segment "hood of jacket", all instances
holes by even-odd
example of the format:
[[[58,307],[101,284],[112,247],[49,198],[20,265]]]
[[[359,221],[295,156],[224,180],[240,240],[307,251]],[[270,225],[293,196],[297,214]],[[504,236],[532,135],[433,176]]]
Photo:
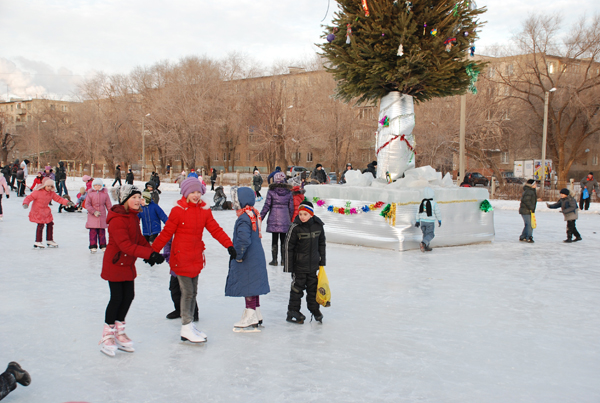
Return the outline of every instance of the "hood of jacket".
[[[255,195],[253,190],[247,187],[242,187],[237,189],[237,194],[239,203],[241,208],[243,208],[247,206],[254,206],[255,202]]]
[[[107,224],[109,224],[111,220],[120,217],[125,217],[130,214],[136,214],[136,215],[142,210],[136,210],[138,211],[132,210],[126,210],[124,206],[119,204],[117,204],[112,206],[107,216]]]
[[[273,190],[277,192],[279,194],[285,194],[285,191],[282,192],[282,190],[291,190],[292,188],[292,186],[290,184],[286,183],[271,183],[269,186],[269,190]]]
[[[294,186],[292,190],[292,194],[295,196],[303,194],[307,193],[306,192],[306,190],[301,188],[300,186]]]
[[[427,187],[423,189],[423,198],[426,199],[433,199],[435,195],[435,193],[433,189],[429,187]]]

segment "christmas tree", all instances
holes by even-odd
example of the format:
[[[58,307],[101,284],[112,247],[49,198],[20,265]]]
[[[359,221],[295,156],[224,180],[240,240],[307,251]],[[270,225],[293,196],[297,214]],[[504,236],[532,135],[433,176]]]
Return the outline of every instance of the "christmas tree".
[[[346,102],[356,100],[360,103],[381,99],[380,120],[377,143],[378,163],[378,178],[385,178],[388,171],[393,180],[400,177],[407,168],[414,167],[414,139],[412,135],[414,124],[413,99],[419,102],[433,98],[464,94],[469,88],[474,91],[473,83],[484,64],[468,59],[468,53],[474,51],[474,42],[477,37],[477,29],[481,24],[477,17],[485,11],[485,7],[479,9],[469,0],[418,0],[413,1],[385,0],[337,0],[340,8],[333,21],[334,26],[326,26],[324,36],[329,42],[319,46],[329,62],[327,68],[337,80],[337,97]]]

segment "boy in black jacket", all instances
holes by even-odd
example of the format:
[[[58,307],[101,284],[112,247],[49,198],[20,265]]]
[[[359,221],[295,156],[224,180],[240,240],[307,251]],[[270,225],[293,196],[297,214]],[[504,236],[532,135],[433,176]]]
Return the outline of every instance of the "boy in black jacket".
[[[317,287],[318,283],[317,272],[320,266],[325,266],[326,260],[326,240],[322,221],[314,215],[314,209],[312,203],[304,200],[298,207],[299,212],[288,231],[286,239],[286,254],[284,271],[293,273],[293,280],[291,288],[286,321],[302,324],[306,318],[300,311],[304,288],[307,294],[306,300],[308,309],[317,321],[322,323],[323,316],[319,309],[319,305],[316,301]]]
[[[577,201],[570,195],[570,191],[565,188],[560,191],[560,200],[553,204],[546,203],[548,208],[555,209],[560,207],[564,217],[564,219],[567,223],[567,239],[563,242],[568,243],[580,241],[582,240],[581,236],[576,228],[575,222],[578,217],[577,210],[578,210]],[[573,234],[575,237],[574,241],[572,238]]]

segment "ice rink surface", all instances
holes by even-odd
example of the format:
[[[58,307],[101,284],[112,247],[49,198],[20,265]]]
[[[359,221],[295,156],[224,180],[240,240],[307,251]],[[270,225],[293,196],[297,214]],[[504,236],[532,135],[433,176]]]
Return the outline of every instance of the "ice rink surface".
[[[20,386],[3,401],[7,402],[366,402],[600,402],[600,233],[600,216],[596,213],[581,214],[577,224],[584,241],[565,245],[565,224],[559,212],[539,212],[534,244],[518,242],[523,223],[516,209],[518,202],[503,202],[495,212],[496,239],[493,243],[434,249],[433,253],[405,252],[331,244],[327,246],[327,269],[332,291],[332,307],[323,309],[323,325],[307,320],[303,326],[285,322],[291,275],[282,272],[281,266],[268,268],[272,293],[260,298],[266,325],[261,333],[232,333],[232,324],[240,319],[244,306],[243,299],[223,297],[229,254],[205,232],[207,266],[200,275],[198,301],[200,313],[199,328],[209,335],[206,345],[193,345],[179,341],[180,321],[164,318],[173,308],[168,288],[169,272],[167,264],[151,267],[139,260],[135,299],[127,317],[128,335],[134,340],[136,352],[107,357],[99,351],[105,309],[109,296],[108,283],[100,278],[102,253],[89,254],[85,213],[56,213],[57,204],[53,208],[57,249],[33,250],[35,224],[31,223],[14,192],[9,200],[2,200],[6,215],[0,225],[0,366],[15,359],[33,376],[29,388]],[[237,216],[232,211],[213,214],[230,236]],[[160,205],[168,212],[179,195],[175,192],[163,192]],[[264,232],[263,247],[270,252],[271,235]],[[212,202],[212,191],[203,197]]]

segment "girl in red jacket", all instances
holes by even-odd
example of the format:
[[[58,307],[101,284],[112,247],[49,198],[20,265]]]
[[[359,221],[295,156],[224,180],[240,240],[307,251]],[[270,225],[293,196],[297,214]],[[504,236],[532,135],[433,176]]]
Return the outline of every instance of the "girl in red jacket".
[[[137,276],[135,264],[137,258],[143,258],[151,265],[163,263],[164,259],[160,254],[154,252],[143,236],[140,230],[138,214],[140,210],[141,198],[141,191],[135,186],[127,184],[120,187],[111,188],[112,197],[120,204],[111,207],[106,220],[108,224],[109,240],[103,259],[101,278],[109,282],[110,294],[110,300],[105,311],[105,323],[102,338],[100,342],[102,352],[109,356],[115,356],[117,348],[127,352],[134,352],[133,343],[125,333],[125,318],[134,297],[134,280]]]
[[[183,196],[172,209],[164,228],[152,245],[153,251],[160,252],[167,242],[174,236],[171,247],[170,264],[171,269],[177,276],[181,291],[180,313],[182,318],[181,339],[196,343],[206,342],[207,336],[203,332],[197,329],[192,321],[195,307],[198,281],[198,277],[205,265],[203,234],[205,228],[210,232],[212,236],[226,248],[231,256],[235,259],[236,253],[231,240],[215,220],[209,207],[200,197],[206,192],[206,186],[200,182],[198,178],[190,177],[181,183],[181,192]]]
[[[46,225],[46,242],[49,247],[58,247],[58,245],[53,239],[53,218],[49,203],[53,200],[63,205],[72,205],[72,203],[55,193],[55,181],[46,177],[41,184],[37,185],[33,192],[23,200],[23,206],[26,210],[31,202],[33,203],[29,216],[31,222],[37,223],[36,240],[34,244],[34,248],[45,248],[42,239],[44,225]]]

